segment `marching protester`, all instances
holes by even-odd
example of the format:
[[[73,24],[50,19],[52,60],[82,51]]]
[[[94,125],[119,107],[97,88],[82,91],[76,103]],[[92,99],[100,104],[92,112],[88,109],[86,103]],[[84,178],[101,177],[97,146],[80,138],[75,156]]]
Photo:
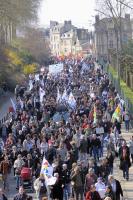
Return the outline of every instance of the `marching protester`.
[[[111,189],[110,192],[112,189],[113,194],[114,198],[113,196],[114,200],[120,200],[120,197],[123,197],[123,191],[121,185],[119,181],[115,179],[114,178],[111,174],[108,178],[109,185]]]
[[[130,157],[130,153],[129,148],[126,143],[126,141],[123,141],[122,145],[119,150],[120,162],[120,168],[123,172],[123,175],[124,179],[128,180],[129,178],[129,169],[131,166]]]
[[[50,199],[66,200],[70,200],[71,198],[85,200],[98,200],[110,198],[113,200],[119,200],[123,193],[120,183],[110,175],[113,174],[113,165],[117,152],[120,159],[120,169],[122,169],[124,178],[129,179],[130,153],[132,158],[132,139],[130,142],[130,150],[125,143],[122,143],[123,139],[120,137],[122,118],[124,118],[126,129],[129,130],[128,121],[129,123],[128,113],[123,113],[120,101],[118,95],[109,79],[108,74],[104,73],[101,67],[96,67],[95,59],[91,57],[84,59],[65,58],[61,60],[55,59],[56,67],[51,67],[35,74],[29,75],[29,79],[24,87],[17,85],[15,91],[16,103],[12,101],[13,111],[8,120],[0,126],[0,141],[1,145],[0,150],[0,170],[3,180],[5,189],[9,190],[8,178],[13,166],[16,183],[16,189],[20,191],[14,198],[14,200],[20,200],[30,198],[24,191],[29,188],[32,192],[34,187],[37,199],[41,200],[46,198]],[[23,170],[26,170],[27,175],[23,177]],[[27,186],[25,185],[24,178],[26,178]]]

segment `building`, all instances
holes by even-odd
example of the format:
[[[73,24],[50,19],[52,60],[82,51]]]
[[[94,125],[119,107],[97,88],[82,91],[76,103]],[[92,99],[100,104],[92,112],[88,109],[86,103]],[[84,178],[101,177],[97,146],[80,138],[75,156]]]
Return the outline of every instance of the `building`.
[[[102,57],[109,59],[109,54],[110,50],[120,50],[122,46],[123,45],[127,43],[132,37],[132,30],[130,16],[129,14],[125,14],[125,17],[118,21],[119,24],[121,24],[120,28],[119,28],[112,18],[106,18],[100,19],[98,14],[95,18],[95,45],[96,53],[95,51],[96,56],[98,59]]]
[[[85,51],[85,53],[88,52],[89,52],[89,44],[91,37],[87,29],[81,29],[77,28],[72,25],[71,21],[64,21],[64,24],[60,24],[57,22],[53,22],[53,20],[50,24],[50,43],[51,51],[52,55],[57,56],[65,55],[64,56],[83,54],[82,53]],[[86,49],[86,52],[85,50],[82,49]],[[88,44],[88,48],[87,46]]]
[[[61,41],[61,37],[63,37],[63,34],[71,30],[73,27],[71,23],[71,21],[65,21],[64,24],[59,24],[59,23],[55,21],[51,21],[50,24],[50,43],[51,53],[55,56],[59,56],[61,53],[62,50],[61,43],[62,45]]]

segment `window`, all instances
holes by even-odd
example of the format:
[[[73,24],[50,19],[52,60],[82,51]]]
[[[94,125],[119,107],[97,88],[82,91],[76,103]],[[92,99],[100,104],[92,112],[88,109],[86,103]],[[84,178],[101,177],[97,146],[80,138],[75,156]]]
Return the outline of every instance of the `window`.
[[[109,38],[113,38],[114,30],[113,29],[109,29],[108,34]]]
[[[123,42],[126,43],[127,43],[128,39],[128,36],[125,32],[123,35]]]
[[[70,34],[66,35],[69,37],[70,37]]]

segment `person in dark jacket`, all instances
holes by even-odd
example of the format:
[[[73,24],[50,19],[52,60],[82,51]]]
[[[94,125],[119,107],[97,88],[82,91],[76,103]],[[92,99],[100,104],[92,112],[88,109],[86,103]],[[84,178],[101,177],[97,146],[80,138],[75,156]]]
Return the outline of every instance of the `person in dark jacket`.
[[[105,198],[108,197],[112,198],[111,199],[111,200],[115,200],[113,190],[112,192],[112,188],[109,184],[108,186],[106,186]]]
[[[55,159],[56,155],[56,150],[53,146],[51,142],[49,145],[49,147],[45,155],[46,157],[46,158],[50,164],[52,164],[54,159]]]
[[[28,154],[25,162],[25,167],[32,168],[33,166],[33,160],[31,154]]]
[[[86,197],[85,200],[101,200],[101,198],[99,194],[96,190],[96,189],[95,185],[91,185],[90,189],[91,190],[86,193]]]
[[[72,182],[71,182],[73,187],[74,193],[74,198],[77,200],[83,200],[83,188],[84,182],[83,184],[82,174],[80,170],[80,167],[78,166],[77,165],[74,169],[73,173],[71,174],[71,178]]]
[[[63,192],[64,200],[68,200],[66,199],[70,198],[71,194],[71,190],[70,183],[71,182],[70,175],[70,170],[67,169],[67,165],[66,164],[62,164],[64,165],[61,167],[63,167],[62,174],[63,189]]]
[[[19,189],[19,193],[16,195],[15,196],[13,199],[14,200],[28,200],[28,196],[25,192],[23,187],[21,186]]]
[[[106,158],[107,159],[108,167],[109,165],[109,170],[110,174],[113,174],[113,167],[114,159],[115,157],[111,151],[109,151]]]
[[[80,160],[86,160],[87,158],[87,152],[88,144],[87,140],[86,140],[84,135],[83,135],[81,140],[80,143],[80,148],[79,146],[80,154]]]
[[[59,200],[63,200],[63,189],[62,185],[63,187],[63,183],[61,179],[62,178],[60,178],[58,173],[55,173],[54,175],[57,179],[55,184],[52,186],[51,191],[51,196],[53,200],[58,199]]]
[[[123,197],[123,191],[121,185],[119,181],[115,179],[114,178],[112,175],[109,175],[108,180],[108,186],[109,184],[112,188],[112,190],[114,194],[114,200],[120,200],[120,196]]]
[[[120,147],[119,151],[120,165],[120,169],[123,170],[123,177],[126,178],[127,181],[129,178],[129,169],[131,166],[130,157],[130,153],[129,148],[126,144],[126,141],[123,141],[122,147]]]
[[[98,148],[99,150],[100,141],[94,133],[92,140],[91,141],[91,146],[94,158],[96,159],[94,160],[99,160],[99,153]]]
[[[101,164],[99,168],[99,174],[101,178],[102,176],[105,181],[106,182],[107,182],[109,173],[110,173],[110,171],[107,159],[103,159]]]

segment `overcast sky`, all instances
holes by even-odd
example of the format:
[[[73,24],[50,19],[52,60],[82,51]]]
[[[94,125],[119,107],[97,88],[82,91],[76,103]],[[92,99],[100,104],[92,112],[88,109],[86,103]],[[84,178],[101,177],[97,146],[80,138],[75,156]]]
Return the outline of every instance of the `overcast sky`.
[[[92,23],[93,20],[94,22],[94,17],[93,17],[95,14],[94,10],[95,8],[95,0],[43,0],[41,7],[39,11],[39,24],[42,25],[40,26],[49,25],[50,20],[57,20],[58,22],[62,22],[65,20],[72,20],[73,24],[79,27],[82,27],[89,28],[90,25],[88,24]]]

